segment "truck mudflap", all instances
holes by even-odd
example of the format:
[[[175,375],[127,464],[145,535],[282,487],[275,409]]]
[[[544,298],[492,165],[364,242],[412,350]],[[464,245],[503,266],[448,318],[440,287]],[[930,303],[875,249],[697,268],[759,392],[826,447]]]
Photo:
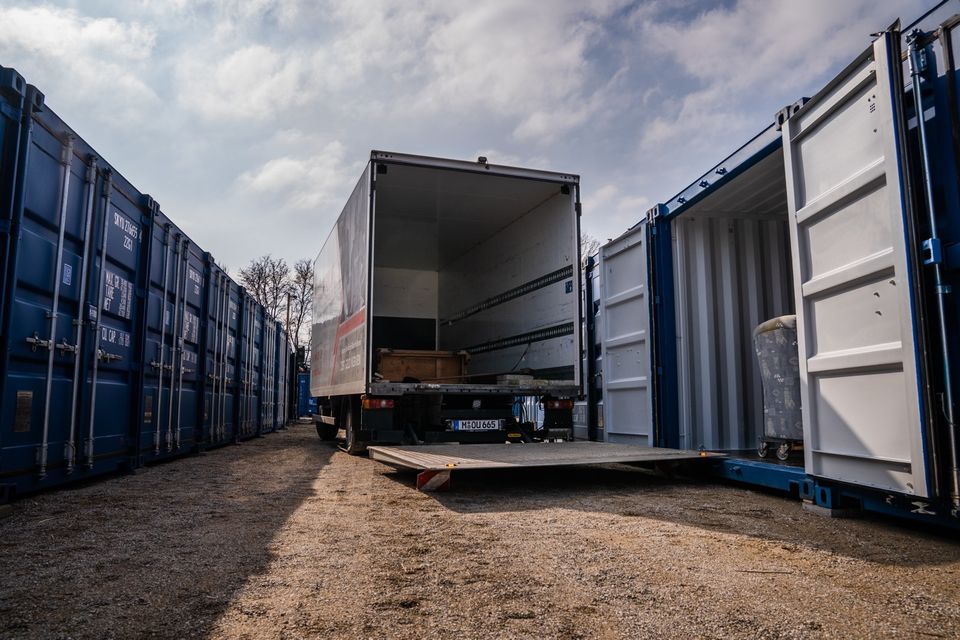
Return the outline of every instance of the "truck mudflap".
[[[449,489],[452,472],[473,470],[541,467],[561,467],[620,463],[655,466],[666,463],[685,462],[714,461],[725,456],[709,452],[590,442],[573,442],[555,443],[543,442],[516,444],[479,444],[464,446],[455,444],[408,446],[369,446],[368,451],[371,458],[402,471],[417,472],[417,488],[426,491],[437,491]]]

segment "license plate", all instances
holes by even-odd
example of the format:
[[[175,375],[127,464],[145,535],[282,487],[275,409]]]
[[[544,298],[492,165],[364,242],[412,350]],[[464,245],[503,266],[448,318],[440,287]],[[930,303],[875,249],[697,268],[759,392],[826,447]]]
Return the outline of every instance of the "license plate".
[[[503,424],[503,420],[495,419],[475,419],[471,420],[452,420],[452,428],[456,431],[475,431],[498,430],[502,429]]]

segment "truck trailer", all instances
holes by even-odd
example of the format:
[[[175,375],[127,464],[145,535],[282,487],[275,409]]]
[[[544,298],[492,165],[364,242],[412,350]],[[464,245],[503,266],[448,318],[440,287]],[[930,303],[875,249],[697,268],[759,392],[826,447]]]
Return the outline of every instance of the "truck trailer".
[[[578,175],[489,164],[483,156],[474,162],[374,151],[315,261],[310,393],[319,400],[318,435],[326,440],[341,436],[349,453],[363,453],[367,444],[480,443],[566,439],[572,436],[573,405],[581,390],[581,336],[582,310],[579,234],[580,201]],[[524,399],[532,397],[542,404],[544,420],[536,425],[524,416]]]

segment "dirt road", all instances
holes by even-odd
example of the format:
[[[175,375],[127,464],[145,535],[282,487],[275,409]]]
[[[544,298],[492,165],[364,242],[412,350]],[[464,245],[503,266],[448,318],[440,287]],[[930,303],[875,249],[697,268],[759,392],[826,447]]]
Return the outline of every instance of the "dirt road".
[[[0,522],[0,638],[289,638],[554,637],[558,638],[731,637],[960,637],[960,544],[948,539],[871,520],[828,520],[804,512],[796,502],[739,488],[663,479],[629,467],[456,475],[453,493],[429,495],[413,490],[412,480],[366,458],[350,457],[319,441],[309,426],[297,426],[283,433],[78,488],[17,502],[14,515]]]

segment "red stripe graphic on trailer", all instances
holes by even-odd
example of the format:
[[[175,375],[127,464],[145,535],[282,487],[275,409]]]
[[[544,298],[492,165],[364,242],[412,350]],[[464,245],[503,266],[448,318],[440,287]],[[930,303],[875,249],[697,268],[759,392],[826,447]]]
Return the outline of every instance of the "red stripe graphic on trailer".
[[[334,384],[335,376],[339,369],[338,364],[341,339],[355,329],[363,325],[366,319],[366,308],[364,307],[352,316],[338,326],[334,341],[334,350],[332,356],[330,379],[330,385]]]

